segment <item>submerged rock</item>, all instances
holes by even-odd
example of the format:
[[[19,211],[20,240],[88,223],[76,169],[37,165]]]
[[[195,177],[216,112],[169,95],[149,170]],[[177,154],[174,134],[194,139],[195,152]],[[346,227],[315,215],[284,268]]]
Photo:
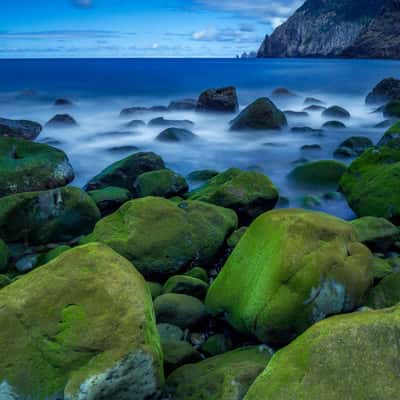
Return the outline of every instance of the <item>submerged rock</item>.
[[[51,119],[47,122],[45,126],[48,127],[58,128],[67,127],[74,127],[78,126],[78,124],[73,117],[68,114],[57,114]]]
[[[231,86],[227,87],[215,89],[209,89],[205,91],[199,96],[196,107],[197,111],[224,112],[236,112],[239,108],[237,95],[235,87]]]
[[[151,119],[148,124],[150,126],[154,126],[158,127],[160,126],[169,127],[186,128],[190,128],[194,126],[193,122],[189,120],[169,120],[162,117]]]
[[[157,141],[166,142],[181,142],[190,141],[196,138],[197,136],[192,132],[186,129],[171,127],[161,132],[156,138]]]
[[[174,275],[166,281],[163,287],[163,293],[174,293],[191,295],[200,299],[204,299],[208,289],[208,284],[202,280],[191,276],[183,275]]]
[[[113,214],[99,221],[92,234],[85,239],[86,242],[103,242],[134,263],[137,268],[147,277],[153,276],[157,278],[163,277],[177,273],[194,262],[200,263],[207,262],[213,259],[223,245],[226,237],[237,227],[237,217],[233,211],[198,201],[180,202],[172,202],[162,198],[146,197],[127,202]]]
[[[0,137],[12,137],[29,140],[33,140],[38,137],[42,130],[42,126],[38,123],[32,121],[24,120],[15,120],[0,118]]]
[[[247,107],[232,121],[230,129],[234,131],[249,130],[280,130],[288,124],[284,113],[277,108],[274,103],[267,98],[260,98]]]
[[[302,118],[309,117],[309,114],[307,112],[303,111],[297,111],[288,110],[284,111],[285,116],[291,118],[289,117],[298,118]]]
[[[137,128],[146,126],[145,122],[141,120],[134,119],[124,124],[124,127],[129,128]]]
[[[391,100],[400,100],[400,80],[392,78],[386,78],[377,84],[372,91],[368,95],[366,99],[366,104],[378,104],[385,103]]]
[[[156,328],[151,298],[145,282],[141,276],[129,262],[106,246],[98,244],[90,244],[66,252],[51,262],[0,290],[1,307],[0,312],[0,377],[21,398],[49,399],[57,394],[66,399],[108,399],[131,400],[133,392],[135,399],[144,400],[156,395],[163,383],[162,356],[159,338]]]
[[[211,314],[223,317],[239,332],[253,335],[263,342],[275,346],[285,345],[315,322],[333,314],[351,311],[361,305],[364,294],[373,282],[372,255],[366,247],[357,241],[356,234],[351,224],[326,214],[304,210],[286,209],[272,211],[261,216],[251,225],[238,244],[209,290],[206,300],[206,307]]]
[[[74,176],[73,170],[65,153],[60,150],[44,144],[35,143],[20,139],[10,138],[0,138],[0,196],[3,196],[15,193],[50,189],[66,185],[73,180]]]
[[[7,242],[21,241],[33,244],[42,244],[68,241],[81,235],[89,233],[100,218],[100,213],[94,201],[81,189],[73,187],[66,187],[47,191],[20,193],[0,198],[0,236]]]
[[[322,135],[323,131],[323,129],[315,129],[310,127],[304,126],[301,126],[297,127],[292,127],[290,130],[295,133],[309,133],[317,136]]]
[[[351,115],[347,110],[339,106],[331,106],[322,112],[322,116],[324,117],[331,118],[344,119],[348,119],[352,116]]]

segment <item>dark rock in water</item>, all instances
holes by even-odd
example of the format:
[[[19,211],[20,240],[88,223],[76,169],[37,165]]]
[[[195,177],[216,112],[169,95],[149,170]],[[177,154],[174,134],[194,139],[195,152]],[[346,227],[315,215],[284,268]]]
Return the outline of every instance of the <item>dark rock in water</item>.
[[[135,196],[138,197],[155,196],[168,198],[176,196],[180,196],[187,192],[189,188],[187,183],[184,177],[168,169],[161,169],[161,170],[146,172],[138,176],[133,185]]]
[[[304,101],[303,105],[321,105],[325,104],[324,102],[316,98],[312,97],[307,97]]]
[[[291,132],[298,133],[309,133],[317,135],[322,135],[323,131],[324,133],[323,129],[315,129],[310,127],[306,127],[293,127],[291,128]]]
[[[126,108],[121,111],[120,113],[120,117],[129,117],[135,114],[145,112],[149,110],[148,108],[144,107],[129,107],[131,108]]]
[[[33,140],[37,138],[42,130],[42,126],[38,123],[26,120],[15,120],[0,118],[0,137],[12,137],[29,140]]]
[[[168,111],[168,108],[165,106],[153,106],[147,109],[150,111],[153,112],[163,112]]]
[[[249,228],[245,227],[241,227],[233,232],[229,237],[227,240],[227,243],[228,247],[232,249],[236,247],[247,230]]]
[[[151,120],[148,124],[150,126],[157,126],[157,127],[161,126],[168,127],[189,128],[195,125],[194,124],[193,122],[189,120],[169,120],[162,117],[158,117]]]
[[[116,153],[129,152],[135,152],[139,150],[140,149],[136,146],[130,145],[126,145],[124,146],[117,146],[107,149],[108,152]]]
[[[181,142],[190,141],[196,138],[197,136],[192,132],[186,129],[177,128],[171,127],[161,132],[156,138],[157,141],[168,142]]]
[[[351,115],[348,111],[343,108],[339,106],[331,106],[322,112],[322,116],[324,117],[331,118],[344,119],[348,119],[352,116]]]
[[[399,121],[386,131],[383,136],[380,140],[377,145],[378,147],[387,146],[393,148],[395,148],[400,149],[400,121]]]
[[[393,125],[394,124],[394,120],[388,119],[385,120],[373,126],[373,128],[379,129],[382,128],[387,128]]]
[[[339,121],[326,121],[322,126],[322,128],[331,129],[345,129],[346,127],[346,126],[343,122]]]
[[[56,139],[49,137],[45,137],[47,138],[40,139],[40,143],[46,144],[50,146],[60,146],[64,143],[63,142],[57,139]]]
[[[400,119],[400,100],[392,100],[386,104],[383,110],[383,114],[385,118],[393,118]]]
[[[334,153],[335,157],[352,157],[360,155],[367,149],[374,146],[373,142],[369,138],[365,137],[350,137],[341,143]]]
[[[263,143],[262,142],[262,146],[273,147],[282,147],[286,146],[286,143],[267,142]],[[256,170],[259,169],[258,166]]]
[[[20,139],[10,138],[0,138],[0,196],[4,196],[15,193],[50,189],[66,185],[73,180],[74,176],[73,170],[65,153],[60,150],[44,144],[35,143]]]
[[[366,99],[366,104],[380,104],[385,103],[391,100],[400,100],[400,79],[391,78],[387,78],[379,82],[367,96]]]
[[[39,255],[35,254],[31,254],[33,255],[28,255],[23,257],[20,259],[15,263],[15,267],[19,273],[23,274],[28,272],[32,270],[37,266],[38,266],[39,260]]]
[[[197,100],[193,99],[182,99],[184,100],[171,101],[168,107],[168,110],[173,111],[186,111],[193,110],[195,109],[197,104]]]
[[[93,200],[95,202],[101,213],[102,217],[106,216],[112,213],[118,209],[121,205],[133,198],[131,192],[123,188],[110,186],[103,189],[88,191],[87,193]]]
[[[68,114],[57,114],[44,125],[47,127],[73,127],[78,126],[78,124],[73,117]]]
[[[288,117],[295,117],[300,118],[309,117],[309,114],[307,112],[303,111],[295,111],[287,110],[283,113]]]
[[[114,163],[106,168],[101,173],[90,180],[85,186],[85,190],[89,191],[103,188],[111,186],[115,186],[127,189],[131,191],[133,190],[133,183],[139,175],[145,172],[157,170],[166,168],[165,165],[161,157],[154,153],[150,152],[139,152]]]
[[[385,105],[382,105],[380,106],[371,112],[372,114],[383,113]]]
[[[132,136],[136,134],[136,132],[128,131],[109,131],[107,132],[103,132],[95,134],[94,137],[104,138],[113,137],[117,137],[122,136],[120,137]]]
[[[277,88],[271,93],[271,97],[278,98],[291,98],[298,97],[296,94],[285,88],[284,88],[280,87],[282,88]]]
[[[333,152],[334,157],[339,158],[350,158],[355,157],[358,155],[353,150],[347,147],[340,146]]]
[[[76,105],[73,102],[67,99],[61,98],[59,98],[54,101],[54,106],[58,106],[69,107]]]
[[[328,108],[323,106],[317,105],[311,105],[309,106],[304,108],[303,111],[310,112],[314,112],[323,111],[327,109]]]
[[[192,172],[188,174],[187,179],[194,182],[203,182],[207,181],[217,175],[218,175],[218,171],[212,170],[198,170]]]
[[[209,89],[205,91],[200,95],[196,106],[196,110],[200,111],[221,112],[236,112],[239,108],[237,95],[235,87],[231,86],[232,87],[227,87],[215,89]]]
[[[123,125],[125,126],[123,127],[130,128],[137,128],[146,126],[145,122],[141,120],[132,120]]]
[[[309,151],[322,150],[322,147],[320,145],[316,144],[313,144],[309,145],[303,145],[301,148],[301,150],[305,151]]]
[[[233,131],[250,130],[280,130],[287,125],[287,121],[283,112],[278,109],[272,101],[267,98],[260,98],[247,107],[232,121],[230,129]]]
[[[94,201],[82,190],[74,187],[65,187],[48,191],[20,193],[0,198],[0,236],[8,242],[24,241],[33,244],[43,244],[68,241],[84,234],[91,232],[95,224],[100,218],[100,213]]]

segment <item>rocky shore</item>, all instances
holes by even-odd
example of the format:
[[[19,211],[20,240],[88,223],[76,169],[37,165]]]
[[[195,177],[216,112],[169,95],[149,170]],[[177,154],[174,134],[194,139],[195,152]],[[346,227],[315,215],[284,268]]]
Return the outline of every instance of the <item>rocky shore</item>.
[[[257,170],[244,170],[234,166],[224,171],[196,170],[185,176],[175,171],[156,152],[127,149],[129,155],[94,173],[82,188],[74,186],[75,173],[67,154],[53,144],[39,143],[42,125],[31,121],[0,118],[0,400],[201,400],[321,400],[366,399],[389,400],[397,398],[399,389],[400,269],[400,81],[389,77],[373,88],[366,101],[384,132],[377,144],[362,135],[347,137],[328,160],[295,160],[287,178],[291,185],[309,191],[302,200],[303,208],[292,208],[272,178]],[[175,100],[168,106],[124,108],[120,114],[125,129],[141,129],[146,123],[136,118],[138,114],[158,112],[165,116],[151,119],[149,125],[160,128],[153,141],[164,146],[177,146],[200,140],[193,121],[167,118],[171,110],[190,110],[196,113],[231,116],[228,134],[259,138],[268,131],[284,136],[287,132],[310,135],[317,141],[303,151],[318,151],[318,139],[329,128],[329,134],[344,130],[353,117],[349,110],[313,97],[304,98],[303,110],[281,110],[277,105],[279,99],[298,96],[284,87],[241,108],[235,87],[208,89],[196,99]],[[72,116],[79,104],[60,97],[53,105],[62,111],[46,124],[52,129],[77,129],[80,121]],[[344,197],[357,217],[350,222],[319,211],[314,207]],[[299,114],[318,113],[326,120],[324,127],[295,125]]]

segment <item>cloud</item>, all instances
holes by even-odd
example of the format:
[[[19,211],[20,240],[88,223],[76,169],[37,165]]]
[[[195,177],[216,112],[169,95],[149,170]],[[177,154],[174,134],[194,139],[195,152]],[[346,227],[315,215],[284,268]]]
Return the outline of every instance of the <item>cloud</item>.
[[[260,43],[262,39],[256,35],[253,34],[253,30],[247,29],[243,29],[243,26],[239,26],[239,29],[227,28],[211,28],[199,31],[193,32],[191,36],[192,40],[196,41],[213,42],[221,42],[244,43]]]

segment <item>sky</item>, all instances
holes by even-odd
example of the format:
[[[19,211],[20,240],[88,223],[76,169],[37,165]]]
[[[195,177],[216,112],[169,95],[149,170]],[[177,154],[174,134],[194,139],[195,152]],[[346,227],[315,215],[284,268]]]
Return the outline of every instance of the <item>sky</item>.
[[[160,57],[233,57],[237,54],[257,50],[265,36],[286,19],[303,2],[300,0],[1,0],[2,10],[0,17],[0,58],[45,58]]]

